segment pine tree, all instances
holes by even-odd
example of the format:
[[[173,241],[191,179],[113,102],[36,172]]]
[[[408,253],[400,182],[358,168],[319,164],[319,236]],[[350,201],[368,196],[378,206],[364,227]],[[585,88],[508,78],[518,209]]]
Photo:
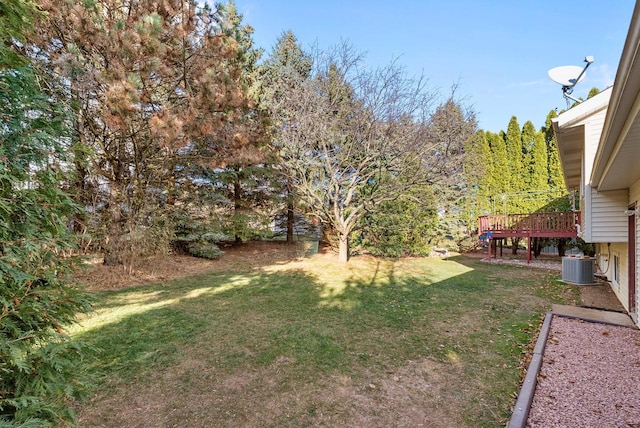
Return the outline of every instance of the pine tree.
[[[32,30],[34,19],[40,15],[37,2],[30,0],[7,0],[0,3],[0,41],[0,68],[10,68],[27,65],[28,59],[21,53],[18,44],[24,42],[26,32]]]
[[[287,242],[293,244],[294,238],[295,208],[297,199],[293,177],[286,171],[288,159],[286,153],[281,150],[284,144],[281,138],[281,133],[284,128],[293,124],[296,119],[296,111],[290,108],[288,97],[299,89],[310,76],[313,62],[310,56],[303,51],[295,36],[290,30],[280,36],[266,61],[260,66],[256,89],[260,102],[261,108],[268,112],[271,120],[271,130],[272,144],[276,156],[279,160],[274,167],[281,177],[282,191],[285,195],[285,208],[286,216]]]
[[[183,151],[185,160],[179,171],[182,180],[198,180],[202,181],[197,197],[202,201],[208,199],[206,193],[219,192],[209,203],[215,205],[208,208],[218,212],[214,222],[182,225],[189,233],[180,235],[178,239],[197,236],[231,236],[236,243],[264,235],[269,222],[270,208],[273,198],[272,183],[275,173],[271,165],[273,160],[270,151],[266,149],[265,139],[266,116],[258,107],[259,95],[255,88],[258,83],[258,69],[256,63],[263,51],[254,48],[252,37],[253,29],[243,23],[234,2],[225,4],[220,4],[214,17],[218,27],[214,33],[235,42],[237,46],[235,61],[242,71],[237,80],[252,97],[251,108],[246,109],[246,114],[235,115],[233,123],[225,125],[228,135],[245,135],[246,141],[242,144],[234,144],[226,147],[222,158],[217,134],[204,138],[188,150]],[[205,248],[215,253],[215,242],[204,242],[198,240],[189,242],[187,248],[197,248],[199,253]],[[190,212],[181,217],[188,222]],[[186,195],[190,200],[194,195]]]
[[[206,161],[210,165],[221,165],[233,160],[256,142],[252,129],[247,127],[254,112],[243,75],[246,63],[243,50],[235,32],[233,10],[218,5],[216,10],[199,6],[194,0],[168,0],[160,2],[107,0],[99,2],[71,2],[64,0],[52,0],[42,4],[49,18],[39,25],[40,39],[35,41],[44,66],[49,66],[69,83],[68,89],[77,103],[76,134],[79,141],[91,149],[87,153],[93,167],[82,186],[93,190],[93,212],[97,215],[105,235],[101,237],[105,252],[105,264],[123,263],[125,254],[134,257],[141,249],[137,246],[153,241],[151,248],[160,247],[155,239],[143,235],[155,231],[154,221],[165,214],[180,191],[174,175],[188,160]]]

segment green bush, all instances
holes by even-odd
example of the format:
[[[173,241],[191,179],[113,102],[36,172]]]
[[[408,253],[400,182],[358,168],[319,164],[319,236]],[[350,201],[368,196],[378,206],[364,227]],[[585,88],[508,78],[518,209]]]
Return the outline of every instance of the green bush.
[[[405,196],[394,200],[385,202],[378,207],[375,212],[368,213],[363,219],[359,231],[360,237],[356,238],[364,249],[375,255],[390,257],[398,257],[406,255],[428,255],[432,249],[430,238],[434,232],[436,221],[436,212],[422,201],[410,196]]]
[[[180,253],[185,253],[197,257],[212,259],[218,258],[225,253],[219,249],[217,243],[231,240],[231,238],[218,230],[214,223],[201,220],[194,218],[185,217],[178,220],[175,227],[175,236],[172,242],[172,246],[174,250]]]

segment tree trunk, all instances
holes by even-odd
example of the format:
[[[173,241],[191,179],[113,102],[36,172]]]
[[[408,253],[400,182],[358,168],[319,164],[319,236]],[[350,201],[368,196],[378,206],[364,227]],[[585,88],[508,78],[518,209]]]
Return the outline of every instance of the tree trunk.
[[[349,258],[349,246],[348,233],[339,232],[339,262],[344,263],[348,262]]]
[[[543,248],[546,243],[546,240],[539,238],[533,238],[533,243],[534,257],[537,258],[539,257]]]
[[[564,257],[565,256],[566,246],[566,240],[562,238],[560,238],[557,243],[558,253],[560,257]]]
[[[295,224],[294,209],[292,200],[290,199],[287,205],[287,242],[289,244],[294,244],[294,226]]]
[[[107,248],[105,252],[103,263],[106,266],[117,266],[122,264],[122,262],[118,254],[112,250],[108,248]]]
[[[287,236],[286,241],[289,245],[294,243],[294,233],[295,221],[293,188],[293,184],[291,178],[287,178],[287,183],[286,187],[287,195]]]
[[[233,183],[234,201],[234,216],[237,216],[240,212],[242,205],[242,191],[239,176],[238,178],[239,169],[235,169],[237,173]],[[242,239],[240,235],[239,236],[236,229],[235,240],[235,244],[242,244]]]
[[[109,226],[108,233],[105,244],[105,252],[103,264],[109,266],[114,266],[123,264],[121,250],[122,252],[122,229],[121,224],[122,218],[120,206],[119,202],[112,192],[112,200],[110,201],[109,212]]]
[[[512,238],[512,254],[515,255],[517,254],[518,246],[519,248],[520,238]]]

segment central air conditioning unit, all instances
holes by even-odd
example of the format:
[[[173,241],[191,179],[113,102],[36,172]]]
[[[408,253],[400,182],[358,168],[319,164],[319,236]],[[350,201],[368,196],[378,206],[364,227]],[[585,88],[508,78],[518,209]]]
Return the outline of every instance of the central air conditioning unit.
[[[595,258],[589,257],[562,257],[562,280],[569,283],[583,285],[594,284],[595,280],[594,276],[595,270]]]

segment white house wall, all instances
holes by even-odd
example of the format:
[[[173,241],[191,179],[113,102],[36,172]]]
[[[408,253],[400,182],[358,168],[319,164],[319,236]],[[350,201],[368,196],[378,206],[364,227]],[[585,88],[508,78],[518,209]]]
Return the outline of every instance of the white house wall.
[[[625,213],[627,209],[629,197],[629,193],[627,189],[603,192],[599,192],[587,185],[586,184],[584,192],[584,205],[581,210],[583,217],[582,237],[586,242],[595,243],[600,243],[627,242],[628,228],[628,218]]]
[[[624,217],[625,223],[624,227],[625,233],[625,238],[623,242],[618,242],[603,240],[593,241],[599,242],[596,246],[596,259],[600,273],[604,275],[611,284],[611,288],[627,311],[629,308],[628,302],[629,266],[629,262],[636,262],[636,278],[635,283],[640,285],[640,252],[636,251],[629,259],[627,237],[628,218],[625,213]],[[624,203],[618,206],[618,210],[622,209],[625,210],[635,202],[640,208],[640,179],[627,190],[614,191],[627,194],[628,196]],[[636,249],[640,249],[640,216],[636,214],[636,234],[635,238],[636,244]],[[615,281],[614,274],[614,255],[620,257],[619,266],[619,276],[618,281]],[[640,293],[636,292],[636,308],[640,308]],[[602,192],[598,193],[594,191],[591,193],[608,197],[611,192]],[[617,195],[616,199],[621,197],[621,195]]]
[[[640,201],[640,180],[639,180],[632,185],[629,190],[629,198],[628,205],[630,205],[636,202]]]
[[[583,162],[582,177],[583,183],[587,184],[591,175],[602,131],[607,110],[603,109],[590,116],[588,121],[584,123],[585,129],[585,140]]]
[[[597,239],[603,236],[598,227],[603,220],[601,216],[606,215],[611,211],[618,208],[608,207],[612,201],[604,200],[590,187],[588,182],[590,177],[606,115],[606,108],[597,111],[589,115],[581,124],[584,130],[584,143],[581,162],[580,205],[582,214],[581,221],[581,227],[579,236],[587,242],[594,243],[604,241]],[[626,236],[619,237],[616,233],[618,226],[616,223],[611,230],[617,238],[607,240],[603,242],[620,242],[620,239],[626,239]],[[626,193],[624,196],[624,202],[618,201],[622,203],[626,203]],[[609,229],[606,234],[610,234]]]
[[[637,312],[640,307],[640,250],[640,214],[635,216],[636,221],[635,230],[636,234],[635,239],[635,248],[636,250],[634,255],[636,266],[635,273],[636,271],[636,304]],[[636,207],[640,207],[640,180],[638,180],[629,188],[629,205],[636,204]]]
[[[596,261],[598,265],[599,273],[606,277],[618,299],[622,303],[626,310],[628,310],[628,257],[628,249],[626,243],[601,243],[596,245]],[[619,256],[619,274],[618,281],[615,281],[614,274],[614,256]]]

